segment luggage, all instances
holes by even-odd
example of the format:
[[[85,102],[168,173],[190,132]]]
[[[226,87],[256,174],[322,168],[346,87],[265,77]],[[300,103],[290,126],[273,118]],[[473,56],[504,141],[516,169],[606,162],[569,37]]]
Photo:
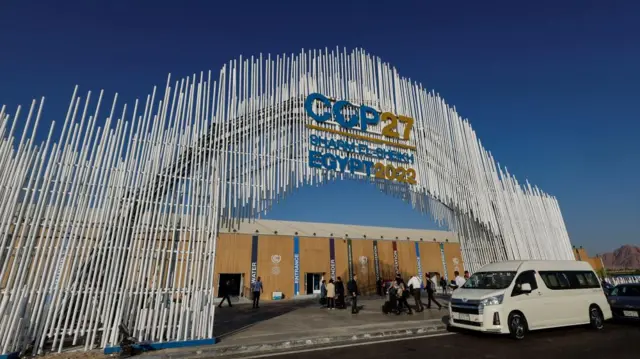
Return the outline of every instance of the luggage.
[[[385,314],[387,314],[395,311],[396,309],[396,303],[388,300],[382,305],[382,312]]]

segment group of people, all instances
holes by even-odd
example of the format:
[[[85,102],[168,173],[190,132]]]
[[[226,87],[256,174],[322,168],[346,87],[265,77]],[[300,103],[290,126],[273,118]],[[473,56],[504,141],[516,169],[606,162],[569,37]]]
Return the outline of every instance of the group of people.
[[[222,298],[218,306],[220,308],[221,308],[225,300],[228,302],[228,306],[232,307],[230,296],[233,287],[235,283],[231,280],[227,280],[220,285],[219,294]],[[252,300],[254,309],[258,309],[259,307],[260,296],[264,291],[262,282],[261,277],[257,277],[256,281],[251,284]]]
[[[424,285],[420,277],[415,274],[406,284],[399,273],[387,288],[381,279],[376,282],[377,291],[380,296],[386,295],[388,299],[383,308],[384,313],[393,312],[399,315],[406,310],[409,315],[413,313],[407,299],[413,296],[415,303],[415,311],[420,312],[424,310],[424,306],[422,302],[422,289],[426,290],[428,302],[425,308],[430,309],[432,301],[440,310],[442,306],[434,296],[439,281],[445,295],[448,287],[454,290],[462,286],[470,276],[468,271],[463,272],[465,277],[461,277],[459,271],[454,271],[455,277],[450,286],[447,285],[446,278],[442,277],[437,273],[426,273]],[[358,313],[357,299],[360,294],[357,282],[357,275],[353,275],[353,277],[347,284],[346,290],[341,278],[325,280],[321,280],[321,304],[330,310],[337,309],[346,309],[346,298],[350,297],[352,313]],[[259,308],[260,295],[264,292],[261,277],[257,277],[256,281],[251,284],[251,289],[254,309]],[[230,292],[232,287],[231,281],[227,280],[220,287],[220,294],[222,298],[218,306],[221,307],[226,299],[231,308]]]
[[[346,300],[344,284],[340,276],[335,279],[337,280],[329,279],[328,284],[326,280],[322,279],[320,288],[321,292],[320,301],[322,305],[327,307],[328,310],[341,309],[346,309]],[[357,275],[354,275],[352,279],[347,284],[347,294],[351,299],[352,313],[356,314],[358,311],[357,302],[357,298],[360,294],[357,283]]]
[[[412,309],[407,300],[409,297],[413,297],[415,302],[415,312],[422,312],[425,308],[422,302],[422,289],[426,290],[427,298],[426,308],[430,310],[432,301],[440,310],[443,306],[436,300],[435,295],[438,282],[446,294],[448,286],[453,290],[463,285],[469,277],[469,272],[465,271],[465,277],[461,277],[458,271],[455,271],[455,277],[450,286],[447,285],[446,279],[441,277],[436,273],[426,273],[424,284],[418,275],[413,276],[406,284],[402,277],[399,273],[386,291],[387,299],[383,307],[383,313],[389,313],[394,312],[398,315],[405,311],[409,314],[413,314]],[[438,277],[440,277],[440,281],[438,281]]]

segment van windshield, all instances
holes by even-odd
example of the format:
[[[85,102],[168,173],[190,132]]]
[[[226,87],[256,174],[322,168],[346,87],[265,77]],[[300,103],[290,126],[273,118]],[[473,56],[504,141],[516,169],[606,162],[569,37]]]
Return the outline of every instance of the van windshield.
[[[504,271],[502,272],[478,272],[473,274],[465,283],[461,288],[470,289],[504,289],[508,288],[511,283],[516,275],[516,271]]]

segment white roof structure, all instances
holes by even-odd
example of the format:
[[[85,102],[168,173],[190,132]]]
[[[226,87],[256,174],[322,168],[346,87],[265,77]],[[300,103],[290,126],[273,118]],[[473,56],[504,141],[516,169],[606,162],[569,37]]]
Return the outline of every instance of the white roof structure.
[[[341,238],[391,240],[428,241],[445,242],[457,243],[458,239],[457,232],[433,230],[369,226],[364,226],[341,224],[317,223],[274,220],[257,220],[252,222],[247,221],[241,222],[237,228],[227,229],[220,229],[220,233],[232,233],[272,235],[312,237],[328,237]]]

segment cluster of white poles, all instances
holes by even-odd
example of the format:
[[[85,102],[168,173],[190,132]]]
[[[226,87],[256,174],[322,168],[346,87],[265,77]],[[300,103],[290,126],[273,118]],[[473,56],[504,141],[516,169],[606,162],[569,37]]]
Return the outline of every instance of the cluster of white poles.
[[[45,140],[38,142],[39,124],[50,122],[42,113],[42,102],[33,102],[26,115],[20,108],[10,115],[4,106],[0,113],[0,291],[0,353],[10,353],[32,347],[34,352],[80,345],[87,349],[118,344],[118,325],[125,324],[137,339],[151,341],[181,341],[214,337],[214,260],[218,228],[259,216],[297,187],[341,179],[355,179],[370,182],[386,193],[403,199],[459,232],[466,268],[472,271],[489,262],[506,259],[574,259],[557,200],[527,183],[524,187],[482,147],[468,121],[463,119],[437,95],[401,76],[394,68],[362,51],[303,51],[296,55],[241,58],[224,66],[215,82],[209,73],[167,83],[163,93],[155,90],[144,101],[118,107],[117,94],[105,112],[102,93],[81,98],[75,90],[66,116],[56,137],[52,123]],[[306,127],[312,121],[302,108],[306,96],[312,92],[415,118],[415,127],[407,144],[417,147],[414,153],[417,185],[368,178],[364,175],[321,170],[308,166],[309,134],[327,135]],[[370,136],[380,137],[381,125],[369,127]],[[328,121],[323,127],[335,128],[335,122]],[[343,156],[343,151],[325,150]]]
[[[613,285],[625,284],[640,283],[640,275],[619,275],[621,276],[616,276],[606,277],[605,280]]]

